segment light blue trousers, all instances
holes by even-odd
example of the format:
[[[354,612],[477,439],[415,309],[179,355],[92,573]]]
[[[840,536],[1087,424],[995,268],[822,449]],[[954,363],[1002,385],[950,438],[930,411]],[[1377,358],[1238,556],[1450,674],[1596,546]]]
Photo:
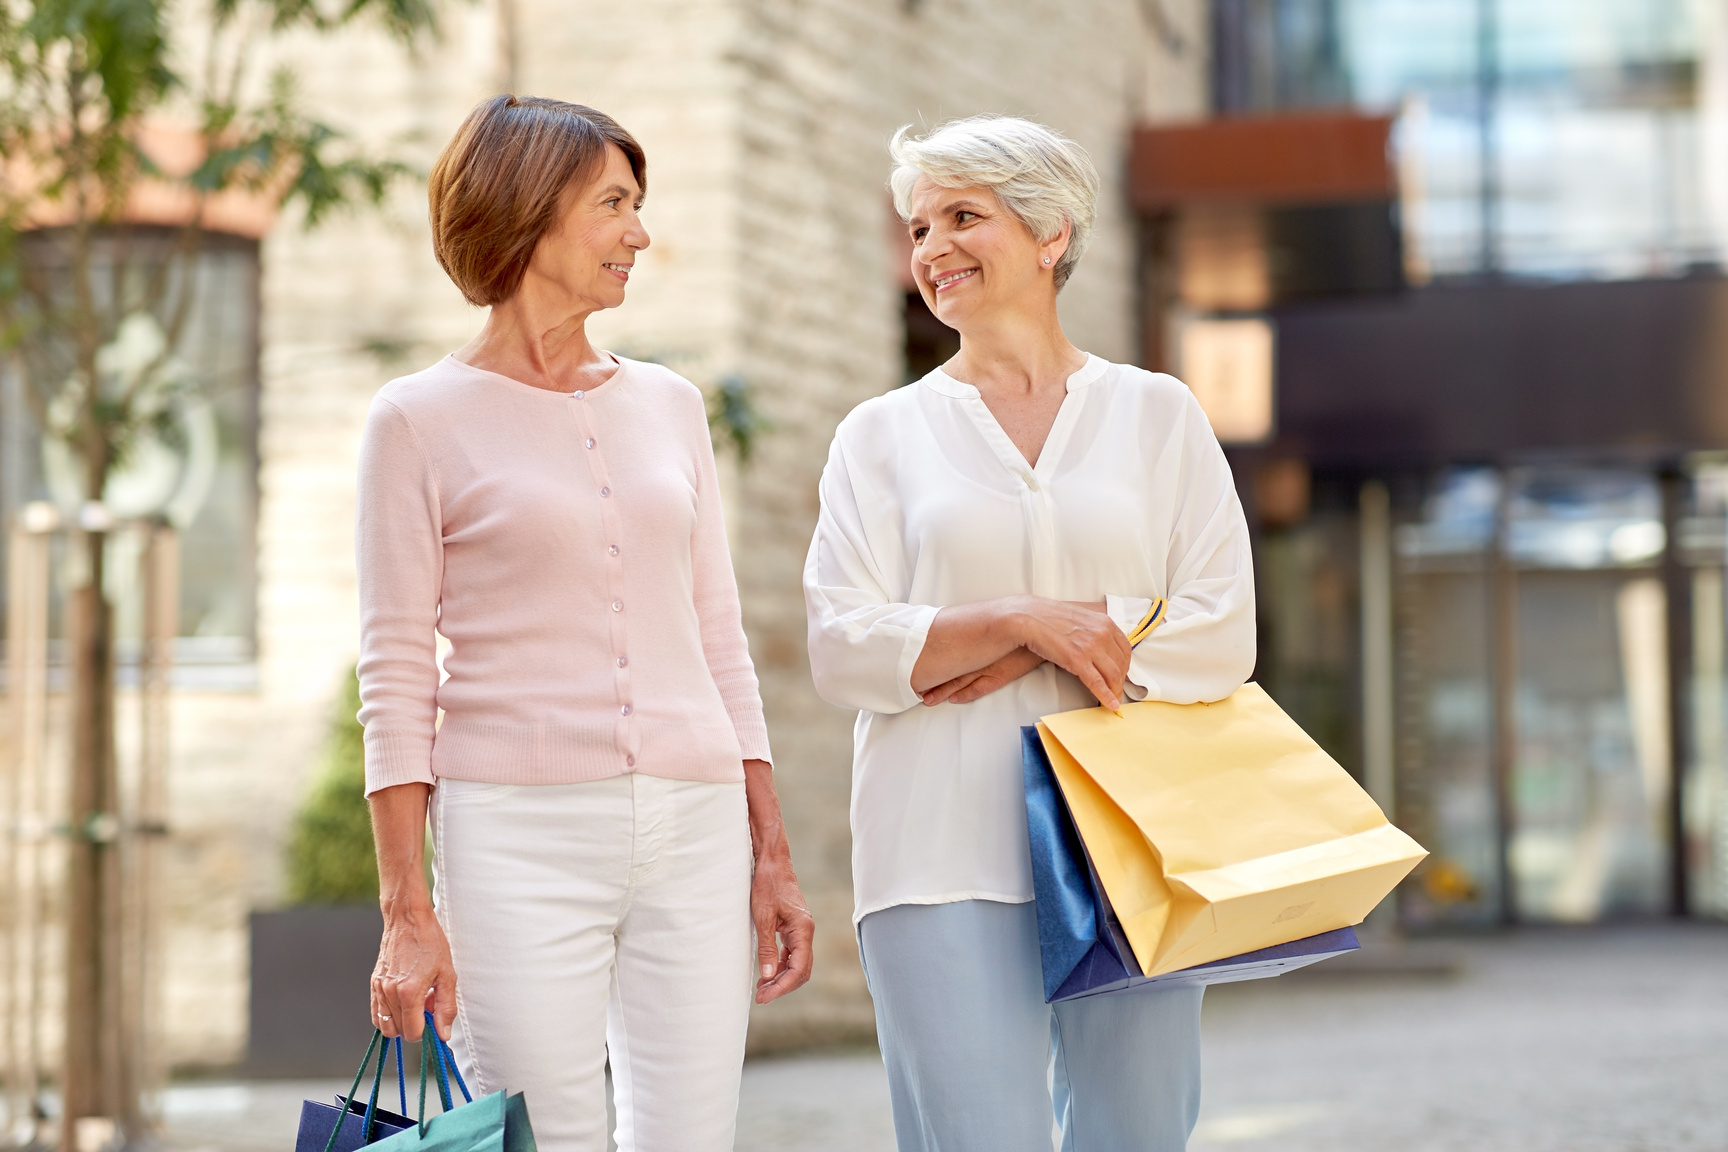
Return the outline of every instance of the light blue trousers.
[[[1197,1118],[1200,1100],[1200,987],[1112,993],[1053,1005],[1044,1003],[1035,906],[977,900],[933,905],[901,905],[866,915],[858,933],[889,1083],[899,1152],[1051,1152],[1054,1118],[1062,1152],[1183,1152]]]

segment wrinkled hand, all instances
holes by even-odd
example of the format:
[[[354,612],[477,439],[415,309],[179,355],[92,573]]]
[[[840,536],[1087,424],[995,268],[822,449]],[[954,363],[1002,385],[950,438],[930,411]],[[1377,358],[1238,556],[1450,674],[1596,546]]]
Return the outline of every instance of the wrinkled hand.
[[[759,972],[756,1003],[765,1004],[797,989],[808,981],[812,973],[814,923],[801,892],[788,853],[773,852],[758,856],[752,881],[751,910],[756,932]]]
[[[378,960],[371,979],[371,1007],[374,1025],[386,1036],[418,1041],[424,1030],[424,1011],[432,1010],[438,1035],[447,1040],[456,1014],[456,976],[447,939],[429,903],[398,914],[387,915]]]
[[[1020,598],[1015,608],[1023,645],[1035,655],[1075,675],[1104,707],[1118,710],[1133,650],[1126,635],[1105,612],[1082,605],[1029,596]]]
[[[946,702],[960,704],[969,703],[994,692],[1042,666],[1045,661],[1025,648],[1018,648],[983,668],[954,678],[924,693],[922,699],[927,707]]]

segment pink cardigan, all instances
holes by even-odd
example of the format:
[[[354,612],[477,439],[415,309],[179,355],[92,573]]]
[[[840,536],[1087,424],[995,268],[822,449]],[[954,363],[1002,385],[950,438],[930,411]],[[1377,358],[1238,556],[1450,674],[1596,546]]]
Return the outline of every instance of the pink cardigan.
[[[362,639],[359,665],[368,791],[439,777],[512,784],[573,783],[637,771],[661,777],[709,781],[741,781],[743,760],[771,758],[757,683],[743,631],[702,396],[694,386],[664,367],[626,360],[606,383],[586,393],[549,392],[448,358],[423,371],[387,384],[372,404],[361,450],[357,542]],[[441,686],[434,631],[450,641]]]

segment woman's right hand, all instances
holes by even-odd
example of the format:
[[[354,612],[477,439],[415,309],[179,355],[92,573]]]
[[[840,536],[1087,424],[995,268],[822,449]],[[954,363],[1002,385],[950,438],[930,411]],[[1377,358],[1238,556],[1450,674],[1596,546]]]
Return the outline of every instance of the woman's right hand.
[[[387,1037],[402,1037],[410,1041],[420,1040],[424,1027],[424,1011],[431,1010],[439,1036],[448,1040],[456,1011],[456,978],[450,947],[429,901],[422,906],[386,916],[379,956],[371,980],[371,1005],[374,1025]]]
[[[1011,610],[1021,644],[1037,656],[1075,675],[1106,709],[1118,710],[1132,652],[1128,638],[1100,606],[1095,607],[1031,596],[1015,597]]]
[[[435,913],[423,864],[431,786],[416,782],[385,787],[368,796],[377,853],[384,928],[379,957],[370,982],[372,1021],[386,1036],[418,1041],[424,1030],[424,1012],[431,1009],[439,1036],[448,1041],[456,1012],[456,978],[450,947]]]

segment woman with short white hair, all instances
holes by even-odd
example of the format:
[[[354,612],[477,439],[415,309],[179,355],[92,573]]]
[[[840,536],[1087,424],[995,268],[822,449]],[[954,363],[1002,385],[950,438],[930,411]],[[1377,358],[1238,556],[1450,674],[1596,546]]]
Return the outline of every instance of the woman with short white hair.
[[[1199,1109],[1199,988],[1153,988],[1045,1004],[1022,785],[1019,728],[1055,711],[1148,698],[1183,703],[1223,699],[1246,680],[1256,659],[1252,567],[1245,524],[1227,463],[1201,409],[1180,381],[1084,353],[1064,337],[1055,302],[1086,248],[1095,218],[1099,179],[1083,150],[1050,130],[1022,119],[974,116],[914,140],[903,127],[892,141],[894,201],[912,239],[911,271],[934,315],[961,334],[961,351],[917,383],[863,403],[839,425],[821,484],[821,516],[804,571],[812,671],[821,695],[857,710],[853,803],[855,919],[889,1076],[900,1152],[1050,1152],[1053,1115],[1066,1152],[1172,1152],[1184,1148]],[[1137,645],[1127,639],[1159,618],[1163,621]]]

